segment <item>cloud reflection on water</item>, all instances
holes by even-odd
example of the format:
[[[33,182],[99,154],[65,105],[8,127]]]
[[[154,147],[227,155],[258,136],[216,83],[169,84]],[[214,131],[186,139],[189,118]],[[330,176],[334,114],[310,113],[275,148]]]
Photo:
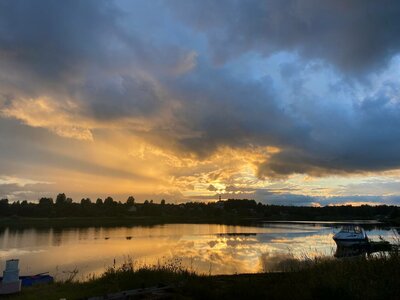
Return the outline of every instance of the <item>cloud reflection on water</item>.
[[[100,273],[113,264],[114,258],[118,264],[122,264],[128,257],[133,259],[137,265],[144,264],[153,264],[173,258],[181,259],[183,265],[199,273],[225,274],[257,272],[267,269],[273,270],[281,260],[290,257],[310,257],[324,255],[334,255],[335,245],[332,239],[332,228],[323,226],[278,224],[259,227],[231,226],[223,225],[170,224],[148,227],[95,228],[55,230],[50,229],[44,230],[13,230],[7,229],[0,232],[0,257],[1,261],[11,258],[21,258],[21,273],[38,273],[47,271],[58,276],[63,277],[62,271],[77,268],[82,279],[89,273]],[[371,236],[379,234],[384,236],[389,233],[374,231]]]

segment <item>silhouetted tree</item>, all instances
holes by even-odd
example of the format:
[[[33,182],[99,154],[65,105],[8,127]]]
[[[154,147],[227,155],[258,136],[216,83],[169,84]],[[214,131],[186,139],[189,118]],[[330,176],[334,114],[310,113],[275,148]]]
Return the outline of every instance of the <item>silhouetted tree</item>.
[[[108,196],[110,197],[108,197],[104,200],[104,204],[107,205],[113,205],[115,203],[112,197]]]
[[[8,210],[9,200],[7,199],[1,199],[0,202],[0,211],[4,212],[4,211]]]
[[[82,198],[80,203],[82,204],[80,205],[90,205],[91,203],[91,202],[90,198]]]
[[[58,195],[58,203],[63,205],[54,205],[53,199],[44,197],[39,200],[39,204],[33,203],[29,203],[25,200],[21,202],[15,201],[11,203],[6,199],[0,200],[0,216],[47,217],[93,216],[122,216],[131,214],[135,206],[135,214],[143,216],[185,216],[189,218],[194,217],[210,217],[227,218],[241,216],[246,217],[263,217],[270,220],[309,220],[334,219],[338,220],[349,219],[370,219],[374,218],[379,219],[389,218],[398,222],[400,214],[400,208],[395,206],[389,206],[385,205],[375,206],[364,205],[356,207],[349,205],[317,207],[286,206],[274,205],[264,205],[253,200],[241,199],[231,199],[220,202],[201,203],[193,202],[166,205],[166,201],[162,199],[159,204],[149,200],[145,200],[144,204],[138,203],[131,206],[124,203],[114,201],[111,197],[107,197],[104,204],[102,199],[98,198],[95,205],[92,205],[89,198],[83,198],[80,205],[76,203],[67,204],[73,200],[69,198],[64,198],[65,194]],[[134,199],[129,199],[125,202],[132,204]]]
[[[133,196],[129,196],[127,200],[126,204],[130,206],[134,205],[135,202],[135,198]]]
[[[67,199],[65,193],[61,193],[57,195],[56,199],[56,203],[57,205],[64,204],[68,201],[66,201]]]
[[[39,205],[48,205],[46,206],[50,205],[53,205],[54,203],[52,198],[49,198],[43,197],[39,199]]]

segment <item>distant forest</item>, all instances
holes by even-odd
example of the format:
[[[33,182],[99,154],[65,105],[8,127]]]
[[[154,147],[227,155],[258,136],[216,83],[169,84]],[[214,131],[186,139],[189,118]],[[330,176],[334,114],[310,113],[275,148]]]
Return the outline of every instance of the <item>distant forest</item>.
[[[205,203],[199,202],[191,202],[179,204],[166,203],[163,199],[160,204],[147,200],[143,203],[139,203],[131,196],[123,203],[115,201],[110,197],[93,201],[88,198],[84,198],[78,203],[74,202],[63,193],[57,196],[55,201],[51,198],[41,198],[37,204],[26,201],[18,201],[10,203],[7,199],[0,200],[0,217],[54,218],[81,217],[161,217],[167,220],[172,218],[180,220],[238,219],[285,220],[309,220],[313,221],[328,220],[370,219],[385,220],[400,220],[400,207],[384,205],[374,206],[365,205],[357,206],[346,205],[342,206],[309,207],[293,206],[265,205],[252,200],[244,199],[231,199],[223,201]]]

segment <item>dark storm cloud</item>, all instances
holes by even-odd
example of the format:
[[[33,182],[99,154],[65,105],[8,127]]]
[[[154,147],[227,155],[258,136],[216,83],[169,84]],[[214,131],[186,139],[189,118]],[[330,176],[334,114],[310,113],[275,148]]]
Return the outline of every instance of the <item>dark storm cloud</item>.
[[[360,205],[366,203],[380,205],[378,204],[396,205],[400,205],[400,196],[378,196],[374,195],[366,196],[368,195],[362,196],[357,195],[347,196],[328,196],[326,197],[310,196],[298,194],[284,193],[280,194],[272,192],[266,189],[260,189],[255,191],[254,196],[257,200],[264,204],[281,205],[307,206],[316,205],[324,206],[329,205],[343,205],[347,204]]]
[[[288,84],[286,88],[295,94],[296,102],[283,108],[280,102],[283,94],[273,86],[273,79],[268,78],[255,82],[243,82],[232,76],[226,71],[217,71],[212,68],[198,70],[181,80],[168,83],[170,89],[176,91],[176,98],[182,99],[182,107],[175,119],[186,127],[199,132],[197,136],[175,140],[181,150],[195,153],[200,157],[206,157],[222,146],[245,148],[250,145],[265,146],[277,146],[281,148],[281,152],[272,155],[263,163],[259,165],[258,172],[259,177],[279,177],[296,173],[320,176],[334,173],[339,174],[374,171],[384,171],[400,167],[400,140],[396,137],[400,136],[400,104],[392,99],[399,91],[397,84],[385,83],[376,93],[364,98],[358,103],[354,103],[351,98],[346,104],[319,98],[315,95],[303,93],[304,88],[296,81],[304,79],[299,75],[293,85]],[[332,91],[330,97],[334,98],[340,94]]]
[[[297,51],[305,60],[299,62],[282,64],[281,76],[292,81],[290,86],[284,87],[293,91],[298,97],[293,114],[279,105],[283,94],[273,90],[273,80],[268,84],[241,82],[225,74],[214,72],[201,74],[197,79],[184,81],[185,86],[180,91],[187,89],[191,92],[189,109],[196,113],[186,112],[190,124],[203,132],[201,136],[180,141],[190,149],[194,149],[202,155],[207,150],[211,151],[221,145],[240,146],[250,144],[279,146],[283,151],[274,155],[259,166],[259,176],[283,176],[295,173],[306,173],[315,175],[387,170],[400,167],[399,121],[400,113],[399,104],[390,104],[391,97],[383,92],[389,88],[394,95],[398,89],[398,83],[384,88],[377,94],[365,99],[359,104],[354,104],[354,114],[350,117],[341,111],[340,103],[332,103],[315,108],[314,116],[303,115],[298,107],[314,105],[317,100],[308,98],[315,96],[302,94],[302,86],[305,80],[298,72],[309,59],[323,59],[349,74],[365,75],[367,71],[381,71],[386,64],[400,49],[400,40],[397,33],[400,28],[400,5],[394,1],[294,1],[173,1],[172,9],[180,19],[205,35],[208,39],[209,48],[217,62],[222,63],[248,52],[257,52],[267,56],[279,51]],[[331,87],[335,90],[344,89],[346,83]],[[201,90],[197,96],[196,89]]]
[[[343,115],[336,116],[331,112],[320,112],[324,118],[322,123],[319,119],[310,120],[312,127],[309,134],[303,137],[307,142],[297,147],[287,147],[259,166],[259,175],[271,176],[288,175],[294,173],[306,173],[314,175],[322,175],[330,173],[346,173],[390,170],[400,167],[400,118],[400,103],[392,101],[392,96],[398,93],[399,87],[388,84],[386,88],[371,97],[367,98],[360,104],[354,104],[355,112],[350,120]]]
[[[223,146],[245,149],[250,146],[277,146],[282,152],[273,154],[258,166],[259,177],[278,177],[298,173],[317,175],[388,170],[400,167],[400,104],[392,99],[399,91],[398,82],[387,83],[376,93],[357,100],[351,98],[357,93],[348,92],[348,106],[336,100],[340,91],[352,90],[352,85],[339,81],[332,87],[331,100],[308,92],[305,85],[309,77],[302,75],[303,69],[316,60],[326,61],[315,65],[314,77],[333,65],[338,77],[365,75],[371,71],[380,71],[399,49],[400,4],[396,1],[343,1],[294,0],[286,1],[234,1],[179,1],[157,2],[140,16],[130,14],[147,1],[126,2],[94,0],[80,1],[0,1],[0,107],[10,107],[18,96],[30,97],[51,96],[54,101],[63,102],[67,98],[77,102],[80,108],[71,113],[99,122],[116,121],[120,119],[157,118],[157,125],[142,134],[152,142],[176,150],[177,155],[191,153],[202,159],[207,157]],[[229,64],[242,57],[244,64],[239,69],[247,69],[246,60],[241,54],[256,53],[264,57],[283,52],[299,53],[299,59],[281,64],[279,75],[266,73],[261,79],[254,79],[250,69],[245,77],[235,75]],[[154,21],[153,27],[145,26],[141,22],[149,17]],[[85,165],[81,162],[63,159],[65,165]],[[89,165],[83,167],[91,172],[107,172]],[[110,174],[123,177],[132,175],[111,170]],[[171,119],[161,114],[166,108],[171,109]],[[277,85],[277,75],[284,79],[285,87]],[[219,64],[210,64],[208,58],[210,54]],[[208,48],[202,45],[204,36],[208,42]],[[176,134],[178,130],[186,130],[184,134]],[[292,101],[287,101],[288,94],[292,94]],[[22,157],[30,158],[25,152]]]
[[[297,51],[306,57],[325,59],[342,69],[354,72],[382,66],[391,56],[400,50],[400,41],[398,34],[400,27],[400,2],[392,0],[377,1],[371,0],[358,0],[354,1],[338,0],[321,1],[317,0],[292,0],[288,1],[272,0],[262,1],[258,0],[242,1],[238,0],[206,1],[197,1],[175,0],[172,8],[182,20],[197,30],[205,33],[208,39],[210,48],[217,62],[222,62],[248,51],[258,51],[266,55],[282,50]]]
[[[304,143],[302,136],[307,135],[307,130],[302,124],[278,106],[279,96],[274,89],[272,80],[267,79],[262,82],[244,82],[230,75],[228,70],[221,71],[212,67],[200,68],[194,73],[178,81],[169,82],[171,93],[176,99],[180,99],[183,107],[177,112],[176,119],[187,128],[200,132],[197,136],[179,139],[176,141],[182,150],[196,153],[200,157],[205,157],[212,153],[219,147],[223,145],[232,147],[245,148],[251,145],[283,145],[290,141],[294,145]]]
[[[157,93],[157,87],[151,82],[142,78],[137,78],[129,76],[116,76],[109,78],[97,78],[88,82],[82,90],[80,98],[85,99],[90,106],[90,110],[94,118],[100,120],[104,120],[117,119],[127,117],[149,116],[162,105],[162,101]]]
[[[191,198],[201,201],[208,200],[216,200],[220,196],[224,199],[253,199],[267,205],[278,205],[301,206],[316,206],[339,205],[347,205],[345,204],[358,205],[366,204],[377,205],[383,204],[392,205],[400,205],[400,196],[398,195],[385,196],[379,195],[359,195],[337,196],[313,196],[301,194],[301,190],[297,191],[290,189],[271,189],[269,188],[229,187],[225,193],[217,193],[211,196],[195,196]],[[372,185],[375,183],[370,183],[368,184]]]
[[[278,194],[272,193],[267,190],[257,190],[255,193],[255,198],[260,200],[259,201],[264,204],[281,205],[308,206],[319,203],[319,198],[305,195],[287,194]]]
[[[167,44],[160,45],[150,40],[145,32],[138,32],[134,23],[129,27],[122,25],[123,21],[128,21],[133,17],[116,5],[116,1],[91,0],[85,1],[72,0],[59,2],[43,0],[33,2],[15,0],[17,1],[1,1],[0,6],[0,86],[2,90],[2,98],[9,99],[8,104],[20,96],[29,97],[51,96],[62,98],[68,97],[78,102],[86,109],[83,113],[100,120],[142,115],[149,115],[159,110],[160,103],[153,82],[141,74],[151,73],[155,76],[176,75],[185,70],[181,63],[190,57],[190,51],[179,46]]]
[[[14,1],[0,1],[0,56],[13,63],[16,67],[28,72],[32,75],[38,75],[50,79],[58,80],[82,68],[87,67],[90,62],[101,63],[102,60],[107,58],[107,50],[112,48],[115,38],[119,33],[116,23],[117,12],[110,1],[97,0],[79,1],[62,1],[64,2],[42,0],[33,2],[20,0]]]

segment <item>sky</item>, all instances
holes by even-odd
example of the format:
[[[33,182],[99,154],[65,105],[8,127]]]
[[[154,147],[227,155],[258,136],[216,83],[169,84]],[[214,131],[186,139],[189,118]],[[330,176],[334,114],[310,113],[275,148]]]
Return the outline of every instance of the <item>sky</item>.
[[[63,192],[77,201],[84,197],[111,197],[122,202],[131,194],[139,201],[151,199],[177,203],[188,201],[212,201],[221,198],[249,198],[267,204],[322,206],[340,204],[400,204],[400,27],[400,2],[393,0],[245,0],[151,0],[88,0],[51,1],[0,0],[0,197],[12,200],[35,200]]]

